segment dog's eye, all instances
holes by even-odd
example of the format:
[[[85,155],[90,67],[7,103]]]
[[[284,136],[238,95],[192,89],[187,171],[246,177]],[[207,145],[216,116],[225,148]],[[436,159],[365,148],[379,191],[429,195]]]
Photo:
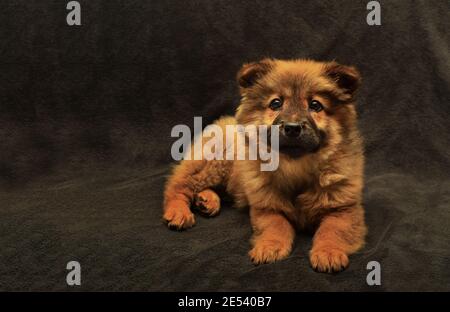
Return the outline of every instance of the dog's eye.
[[[311,100],[313,101],[310,101],[309,105],[309,109],[316,112],[321,112],[319,111],[323,110],[323,106],[320,102],[316,100]]]
[[[271,101],[269,105],[270,109],[274,110],[278,110],[280,107],[281,109],[281,107],[283,103],[281,99],[277,98]]]

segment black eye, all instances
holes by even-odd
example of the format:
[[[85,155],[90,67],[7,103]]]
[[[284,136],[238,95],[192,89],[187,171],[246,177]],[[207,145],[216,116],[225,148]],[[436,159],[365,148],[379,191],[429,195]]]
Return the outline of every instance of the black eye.
[[[274,110],[278,110],[282,105],[283,103],[281,99],[277,98],[271,101],[269,105],[270,109]]]
[[[323,110],[323,106],[320,102],[316,100],[311,100],[313,101],[310,101],[309,105],[309,109],[316,112],[321,112],[319,111]]]

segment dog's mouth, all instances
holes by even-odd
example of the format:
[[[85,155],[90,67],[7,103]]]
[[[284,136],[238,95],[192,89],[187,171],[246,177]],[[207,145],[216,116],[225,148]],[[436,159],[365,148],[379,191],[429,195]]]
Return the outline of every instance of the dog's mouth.
[[[302,156],[307,153],[302,147],[298,146],[280,146],[279,151],[281,153],[293,158],[297,158]]]
[[[280,137],[279,148],[279,152],[293,158],[297,158],[303,156],[303,155],[317,152],[320,148],[321,144],[320,143],[320,139],[314,136],[300,136],[302,137],[293,139],[284,137]]]

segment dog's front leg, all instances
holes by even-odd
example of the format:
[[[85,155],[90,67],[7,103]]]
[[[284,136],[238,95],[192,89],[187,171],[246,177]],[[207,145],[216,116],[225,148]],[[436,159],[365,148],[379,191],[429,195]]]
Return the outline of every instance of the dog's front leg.
[[[272,209],[270,210],[258,207],[250,207],[250,213],[251,221],[254,232],[252,240],[253,247],[249,253],[249,255],[253,263],[257,264],[273,262],[287,257],[290,254],[295,235],[295,230],[291,224],[282,213]]]
[[[349,263],[348,256],[361,248],[364,243],[364,239],[366,232],[363,210],[359,204],[356,204],[343,211],[329,213],[323,217],[313,239],[313,245],[310,254],[310,261],[313,268],[317,271],[330,273],[340,271],[347,267]]]

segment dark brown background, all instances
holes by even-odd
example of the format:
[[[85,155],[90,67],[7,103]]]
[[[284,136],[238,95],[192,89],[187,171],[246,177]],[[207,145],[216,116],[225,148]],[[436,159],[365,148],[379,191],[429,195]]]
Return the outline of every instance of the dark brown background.
[[[163,1],[128,1],[98,0],[82,1],[82,27],[66,26],[66,1],[2,0],[0,6],[0,290],[70,290],[65,282],[66,262],[79,260],[82,267],[82,290],[446,290],[450,290],[450,168],[449,91],[450,73],[449,40],[450,18],[448,1],[382,1],[382,26],[367,26],[366,21],[366,1],[219,1],[215,0]],[[367,158],[365,200],[369,230],[367,247],[352,257],[349,269],[337,275],[317,274],[310,269],[307,255],[311,238],[301,234],[289,259],[271,265],[253,266],[247,256],[251,231],[247,215],[227,207],[214,219],[197,218],[197,227],[184,233],[170,232],[160,221],[163,185],[170,166],[171,127],[181,123],[192,124],[194,116],[203,116],[207,123],[225,113],[233,113],[238,100],[234,77],[241,64],[266,56],[285,58],[308,57],[321,60],[333,60],[357,66],[365,79],[359,97],[360,126],[366,139]],[[369,287],[366,283],[366,264],[373,259],[382,264],[382,287]]]

